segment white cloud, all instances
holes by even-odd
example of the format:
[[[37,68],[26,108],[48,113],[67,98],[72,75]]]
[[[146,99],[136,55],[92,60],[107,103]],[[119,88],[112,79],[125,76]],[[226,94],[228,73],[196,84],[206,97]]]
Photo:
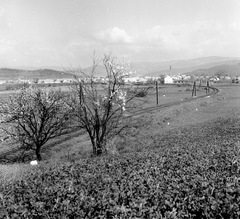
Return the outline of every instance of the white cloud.
[[[126,32],[126,31],[117,27],[114,27],[114,28],[103,31],[97,34],[97,38],[104,42],[109,43],[129,43],[131,42],[131,38]]]
[[[97,34],[93,35],[89,32],[83,36],[81,35],[53,41],[45,40],[49,38],[38,36],[38,32],[26,36],[20,34],[17,38],[12,35],[10,30],[4,36],[0,36],[0,59],[2,64],[10,65],[14,62],[19,65],[21,64],[26,65],[31,62],[34,65],[40,65],[42,61],[46,65],[58,65],[58,62],[65,66],[69,63],[78,64],[89,62],[91,53],[95,50],[100,53],[106,52],[111,52],[117,56],[122,56],[130,58],[134,61],[159,61],[169,59],[180,59],[214,55],[223,56],[240,56],[240,26],[238,22],[226,24],[218,23],[208,20],[201,20],[203,21],[193,22],[188,24],[174,25],[157,25],[134,33],[132,29],[131,34],[127,30],[116,27],[102,31]]]
[[[103,49],[107,49],[121,56],[122,54],[135,57],[141,57],[148,56],[146,59],[155,61],[167,58],[167,59],[190,58],[204,56],[218,55],[219,56],[240,56],[240,27],[239,23],[233,23],[225,24],[208,20],[201,20],[190,23],[178,25],[153,26],[153,27],[140,31],[132,35],[128,34],[125,30],[115,27],[109,30],[100,32],[97,39],[100,46],[101,44]]]

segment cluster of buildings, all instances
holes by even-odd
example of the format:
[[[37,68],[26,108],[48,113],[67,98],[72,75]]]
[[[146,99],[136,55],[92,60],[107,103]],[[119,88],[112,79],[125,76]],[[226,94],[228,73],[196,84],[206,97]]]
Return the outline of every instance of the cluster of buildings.
[[[219,76],[221,77],[213,76],[204,76],[186,75],[182,74],[184,75],[164,75],[157,77],[152,77],[146,76],[148,77],[137,77],[125,78],[124,81],[126,84],[129,83],[136,84],[134,83],[141,84],[146,84],[150,82],[160,81],[162,84],[190,84],[194,82],[194,81],[201,82],[199,81],[204,82],[208,81],[213,82],[227,82],[240,81],[240,77],[234,77],[232,78],[228,76]]]
[[[231,82],[234,80],[239,80],[240,82],[240,77],[236,77],[232,78],[228,76],[219,76],[221,77],[213,76],[199,76],[191,75],[191,76],[182,74],[184,75],[162,75],[158,77],[152,77],[148,76],[144,77],[138,76],[140,77],[134,77],[124,78],[125,85],[126,84],[146,84],[151,83],[157,81],[163,84],[190,84],[194,82],[194,81],[201,82],[199,81],[204,82],[208,81],[213,82]]]
[[[199,76],[191,75],[191,76],[182,74],[184,75],[162,75],[158,77],[144,76],[126,77],[122,78],[122,82],[125,84],[129,85],[134,84],[132,85],[150,84],[154,83],[157,81],[162,84],[188,84],[194,82],[192,81],[203,82],[209,81],[214,82],[229,82],[238,83],[239,80],[240,82],[240,77],[234,77],[232,78],[228,76],[219,76],[221,77],[213,76]],[[36,79],[27,79],[5,80],[0,80],[0,84],[21,84],[25,83],[30,84],[59,84],[66,83],[64,84],[72,83],[74,82],[74,78],[70,78],[48,79],[40,79],[34,78]],[[109,80],[108,78],[104,77],[96,77],[92,78],[85,78],[81,80],[83,80],[87,83],[92,81],[95,83],[103,84],[107,84]]]

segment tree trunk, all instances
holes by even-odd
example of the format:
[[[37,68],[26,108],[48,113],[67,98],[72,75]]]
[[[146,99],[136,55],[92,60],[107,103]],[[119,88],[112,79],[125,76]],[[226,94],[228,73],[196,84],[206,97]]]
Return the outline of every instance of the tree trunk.
[[[92,143],[93,155],[96,155],[96,145],[93,137],[90,136],[91,142]]]
[[[90,135],[91,143],[92,143],[93,155],[97,156],[102,154],[103,152],[103,144],[105,144],[101,141],[97,140],[96,136],[95,138],[91,136]]]
[[[36,149],[36,156],[38,161],[41,161],[42,159],[42,157],[40,151],[40,146],[37,146]]]
[[[96,144],[96,154],[97,156],[102,154],[103,152],[103,142],[99,141],[97,141]]]
[[[98,147],[96,151],[96,155],[98,156],[102,154],[103,151],[101,150],[103,149]]]

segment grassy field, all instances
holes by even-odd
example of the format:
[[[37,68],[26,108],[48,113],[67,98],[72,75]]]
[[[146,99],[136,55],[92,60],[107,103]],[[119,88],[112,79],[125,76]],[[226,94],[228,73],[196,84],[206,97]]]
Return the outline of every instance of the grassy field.
[[[4,165],[0,166],[0,173],[5,179],[0,188],[0,202],[5,208],[2,212],[3,216],[26,218],[160,218],[240,218],[240,212],[239,206],[240,200],[240,134],[240,86],[229,84],[215,84],[221,91],[213,97],[200,99],[159,111],[155,111],[141,116],[148,124],[147,128],[139,127],[139,135],[131,138],[117,139],[114,144],[117,153],[106,155],[96,158],[90,158],[91,148],[86,135],[77,136],[57,144],[44,152],[44,160],[38,167],[31,167],[26,164]],[[176,93],[191,96],[191,92],[178,89],[166,91],[164,87],[160,91],[166,98],[176,98]],[[141,107],[145,107],[151,103],[154,104],[154,92],[150,98],[143,99]]]
[[[148,135],[152,136],[153,134],[157,135],[164,131],[175,127],[179,127],[196,122],[204,120],[210,120],[208,118],[219,117],[218,113],[221,107],[218,108],[218,104],[224,104],[222,109],[223,110],[228,106],[233,106],[237,103],[226,104],[222,101],[227,97],[224,97],[232,92],[232,99],[235,95],[239,95],[236,91],[238,87],[228,85],[224,87],[224,92],[220,92],[218,96],[201,100],[197,100],[193,102],[184,104],[148,114],[145,115],[146,121],[150,122],[151,126],[147,129],[141,130],[143,141],[138,138],[128,139],[128,141],[143,142],[150,142]],[[86,135],[79,135],[69,139],[69,136],[63,136],[49,142],[43,155],[44,159],[54,159],[77,156],[84,157],[88,154],[91,154],[91,150],[90,143]],[[168,103],[186,98],[191,98],[191,86],[185,86],[181,87],[175,86],[159,86],[159,104],[163,104]],[[147,96],[143,97],[135,98],[132,110],[137,109],[142,109],[156,105],[156,96],[155,89],[149,89]],[[3,142],[0,145],[0,152],[3,152],[16,145],[10,145]],[[118,139],[115,143],[118,147],[123,149],[122,146],[126,144],[126,139]],[[0,92],[0,97],[5,98],[13,91]],[[205,95],[205,90],[201,88],[197,91],[197,95]],[[65,91],[70,88],[68,86],[66,87],[60,87]],[[211,107],[217,106],[218,111]],[[129,150],[125,147],[123,151]],[[229,96],[227,100],[231,100]],[[54,145],[53,149],[50,145]],[[142,89],[140,86],[138,90]],[[200,118],[204,116],[207,118]],[[235,108],[231,110],[235,111]],[[64,140],[66,137],[68,140]],[[61,142],[56,144],[55,142]],[[66,148],[66,151],[63,149]]]
[[[166,85],[164,86],[159,86],[158,89],[158,103],[159,105],[183,100],[183,99],[192,98],[192,86],[180,86],[170,85]],[[147,108],[156,105],[156,97],[157,99],[155,87],[154,87],[148,90],[148,94],[146,97],[142,98],[136,98],[135,101],[138,108]],[[206,91],[202,88],[197,88],[197,96],[201,96],[206,94]]]
[[[158,98],[159,104],[171,103],[172,102],[187,98],[191,98],[192,94],[191,89],[193,88],[190,86],[177,86],[165,85],[167,86],[161,85],[163,86],[159,86]],[[136,97],[133,101],[133,105],[130,110],[140,109],[144,109],[156,105],[156,93],[155,88],[151,88],[150,90],[149,88],[147,95],[144,97]],[[0,94],[0,98],[2,99],[6,99],[12,94],[19,91],[15,90],[17,91],[8,90],[10,91],[1,91]],[[9,149],[9,147],[15,147],[15,145],[9,145],[9,143],[1,142],[0,143],[0,153],[5,151]],[[197,95],[199,96],[204,95],[206,91],[202,88],[198,88]],[[54,87],[57,89],[61,89],[63,91],[69,91],[70,87],[68,86],[62,86],[58,87]],[[136,92],[141,91],[139,90],[145,89],[141,86],[135,86]],[[4,136],[3,132],[0,136],[2,139]],[[99,89],[101,89],[101,86],[99,86]],[[51,141],[51,143],[53,142],[55,141]],[[62,147],[62,145],[59,146]],[[62,138],[61,136],[60,139]],[[81,138],[83,137],[78,137]]]
[[[142,130],[141,132],[144,137],[144,142],[148,140],[148,134],[152,135],[154,132],[157,136],[161,132],[171,129],[175,127],[180,127],[188,124],[192,124],[203,120],[207,121],[211,118],[216,117],[223,116],[226,111],[232,110],[232,113],[238,109],[236,101],[232,101],[231,104],[224,104],[224,101],[237,100],[238,91],[235,91],[239,88],[236,86],[226,85],[221,92],[217,96],[196,101],[177,106],[172,107],[168,109],[164,109],[160,111],[147,114],[145,116],[146,121],[151,121],[151,128]],[[63,157],[67,154],[67,158],[73,155],[73,154],[82,157],[91,153],[91,149],[90,144],[86,135],[79,135],[81,136],[76,136],[71,139],[67,136],[63,136],[49,142],[46,148],[51,148],[51,145],[56,145],[52,149],[44,151],[44,155],[45,159],[49,159]],[[159,104],[163,104],[182,100],[180,99],[191,98],[192,93],[190,86],[184,86],[180,87],[176,86],[159,86]],[[148,90],[147,96],[135,98],[132,110],[137,109],[142,109],[157,105],[156,104],[156,94],[154,88]],[[11,145],[1,142],[0,145],[0,152],[3,152],[16,145]],[[6,97],[14,91],[5,91],[0,93],[0,98],[8,98]],[[197,96],[204,95],[206,91],[202,88],[197,91]],[[119,146],[125,145],[126,141],[121,139],[115,143]],[[66,86],[60,88],[65,91],[70,88]],[[222,109],[223,115],[218,115]],[[233,109],[228,109],[231,105]],[[141,142],[139,138],[135,140]],[[221,103],[223,107],[218,106]],[[55,142],[60,142],[59,144],[55,144]],[[66,148],[67,152],[66,154],[64,148]],[[140,90],[141,86],[137,89]],[[68,140],[64,140],[66,137]],[[217,109],[213,108],[216,106]]]

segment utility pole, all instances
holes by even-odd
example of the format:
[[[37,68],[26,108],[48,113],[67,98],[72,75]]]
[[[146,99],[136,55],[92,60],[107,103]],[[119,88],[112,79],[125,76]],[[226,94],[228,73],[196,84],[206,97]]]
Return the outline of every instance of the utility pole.
[[[207,81],[206,90],[206,94],[210,93],[209,92],[209,80]]]
[[[156,79],[156,103],[158,106],[158,81]]]
[[[195,96],[196,96],[196,81],[194,81],[192,92],[192,97]]]
[[[197,96],[197,92],[196,85],[196,81],[194,82],[195,84],[195,96]]]

